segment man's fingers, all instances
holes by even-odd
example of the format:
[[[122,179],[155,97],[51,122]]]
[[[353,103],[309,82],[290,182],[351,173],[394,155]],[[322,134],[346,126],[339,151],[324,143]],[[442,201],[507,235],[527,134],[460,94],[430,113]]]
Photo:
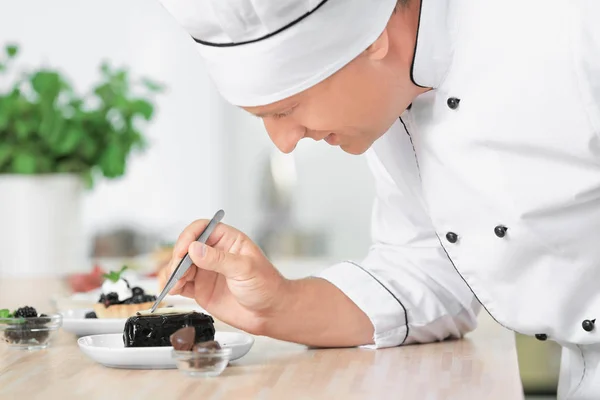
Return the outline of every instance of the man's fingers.
[[[159,284],[159,288],[164,288],[169,277],[170,271],[170,262],[169,265],[165,266],[159,270],[157,278]]]
[[[164,268],[160,271],[159,278],[159,282],[161,289],[164,288],[172,274],[180,263],[183,258],[172,258],[168,266]],[[185,273],[182,277],[174,286],[168,293],[172,295],[180,294],[181,289],[186,282],[193,281],[195,277],[196,267],[192,265]]]
[[[186,283],[194,281],[197,268],[193,264],[175,284],[169,293],[173,295],[180,294],[181,290]],[[180,262],[175,262],[172,270],[173,272],[179,263]]]
[[[192,260],[197,267],[202,269],[216,272],[223,275],[227,278],[243,278],[250,270],[250,265],[245,259],[237,255],[220,250],[198,242],[192,242],[189,247],[189,254]]]
[[[229,278],[235,277],[249,270],[249,265],[244,258],[231,254],[230,251],[236,252],[244,241],[239,239],[245,237],[242,233],[231,227],[221,223],[217,225],[207,241],[207,246],[196,242],[197,239],[209,223],[208,219],[201,219],[194,222],[186,227],[179,237],[174,247],[171,263],[160,274],[159,281],[163,289],[169,278],[187,253],[194,249],[195,255],[190,254],[192,261],[204,271],[214,271],[220,273]],[[186,283],[194,281],[198,268],[192,266],[168,293],[173,295],[180,294],[185,290]],[[211,250],[205,255],[203,247]]]
[[[210,220],[206,219],[201,219],[195,221],[186,227],[180,235],[174,247],[173,256],[179,258],[183,258],[188,249],[190,244],[196,240],[204,230],[208,224]],[[226,233],[228,229],[231,230],[232,228],[219,222],[216,226],[214,230],[206,242],[210,246],[215,245]]]
[[[195,284],[192,280],[191,282],[186,282],[184,286],[180,289],[180,293],[179,293],[181,296],[194,299],[195,297]]]

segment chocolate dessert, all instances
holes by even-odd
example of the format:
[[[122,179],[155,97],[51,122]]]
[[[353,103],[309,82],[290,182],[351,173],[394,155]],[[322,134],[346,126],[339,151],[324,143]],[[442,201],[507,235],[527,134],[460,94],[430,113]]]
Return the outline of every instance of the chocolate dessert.
[[[189,327],[194,328],[194,343],[196,343],[214,340],[215,331],[213,318],[205,314],[193,311],[184,311],[168,308],[158,309],[153,313],[145,312],[139,312],[134,316],[128,318],[124,328],[123,339],[125,347],[156,347],[171,346],[170,336],[182,328]]]

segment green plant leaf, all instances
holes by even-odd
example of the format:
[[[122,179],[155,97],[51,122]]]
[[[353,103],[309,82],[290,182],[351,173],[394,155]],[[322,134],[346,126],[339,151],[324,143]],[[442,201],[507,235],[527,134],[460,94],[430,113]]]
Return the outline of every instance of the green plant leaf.
[[[44,174],[51,173],[56,171],[56,169],[54,165],[53,158],[47,157],[38,157],[36,160],[36,173]]]
[[[0,132],[7,128],[10,121],[11,115],[11,104],[8,98],[4,98],[0,97]]]
[[[57,145],[55,149],[58,155],[65,155],[73,152],[77,147],[80,143],[84,133],[79,127],[73,126],[67,129],[62,139]]]
[[[38,94],[42,94],[46,96],[51,95],[51,98],[45,97],[41,100],[54,100],[54,94],[57,94],[60,90],[60,86],[61,80],[58,72],[42,70],[37,72],[33,75],[31,79],[31,83],[33,88]]]
[[[9,309],[0,309],[0,318],[12,318],[13,316]]]
[[[149,120],[151,119],[153,114],[154,108],[152,104],[145,100],[139,99],[138,99],[133,102],[131,107],[133,112],[139,114],[140,114],[145,118],[143,119]]]
[[[0,141],[0,166],[1,166],[7,162],[10,158],[12,154],[13,148],[12,150],[12,146],[6,143],[1,143]]]
[[[125,167],[126,161],[125,157],[126,155],[121,146],[113,141],[113,143],[109,145],[103,153],[99,161],[100,166],[105,177],[111,178],[115,178],[123,175],[125,171]]]
[[[128,267],[124,265],[121,269],[120,271],[111,271],[102,275],[105,278],[115,283],[120,279],[123,272],[128,269]]]
[[[149,90],[152,92],[158,93],[164,91],[164,86],[148,78],[142,78],[141,81],[144,86]]]
[[[101,99],[104,104],[108,106],[113,103],[115,96],[115,94],[113,88],[108,84],[98,85],[94,90],[94,93]]]
[[[18,46],[16,45],[7,45],[5,49],[6,53],[10,59],[16,56],[18,52]]]
[[[81,142],[79,148],[79,153],[84,160],[88,161],[92,161],[95,157],[97,150],[101,145],[95,140],[91,136],[84,133],[81,139]]]
[[[87,164],[80,159],[76,158],[70,158],[63,160],[61,159],[58,163],[56,167],[56,172],[63,173],[80,173],[88,168]]]
[[[107,77],[111,76],[111,71],[109,63],[107,61],[103,61],[100,66],[100,69],[102,73],[105,77]]]
[[[69,83],[66,74],[58,70],[42,67],[36,69],[17,71],[16,76],[6,92],[0,92],[0,173],[19,173],[23,174],[68,172],[79,174],[85,181],[87,187],[93,187],[94,177],[116,178],[125,174],[128,158],[134,149],[144,149],[146,142],[140,122],[151,120],[156,112],[150,95],[133,97],[138,85],[150,94],[164,89],[161,85],[147,78],[132,80],[128,68],[114,68],[106,61],[100,65],[100,78],[85,95],[77,94]],[[10,62],[20,51],[17,46],[11,47],[7,46],[4,50],[8,58],[0,52],[0,58],[3,64]]]
[[[83,180],[84,186],[84,187],[88,189],[92,189],[94,186],[94,179],[92,171],[88,169],[89,170],[84,171],[81,176]]]
[[[15,173],[20,174],[34,174],[36,171],[36,157],[32,154],[26,151],[16,151],[13,158],[12,163],[12,167]]]
[[[23,140],[27,140],[31,131],[31,127],[28,121],[22,120],[23,119],[19,119],[14,122],[14,129],[17,137],[20,141]]]

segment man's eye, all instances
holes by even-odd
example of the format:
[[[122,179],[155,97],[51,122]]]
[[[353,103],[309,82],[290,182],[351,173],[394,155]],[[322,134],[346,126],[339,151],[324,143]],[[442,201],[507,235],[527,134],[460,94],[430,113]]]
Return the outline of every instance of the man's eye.
[[[289,116],[292,113],[293,109],[290,109],[290,110],[283,113],[274,114],[273,113],[272,118],[276,120],[279,119]]]

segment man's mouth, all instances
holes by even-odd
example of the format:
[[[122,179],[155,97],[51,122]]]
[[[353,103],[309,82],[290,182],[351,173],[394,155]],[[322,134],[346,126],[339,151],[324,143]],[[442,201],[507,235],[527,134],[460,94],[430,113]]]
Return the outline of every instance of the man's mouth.
[[[323,139],[330,145],[334,146],[339,145],[339,137],[333,133],[331,133],[326,137]]]

